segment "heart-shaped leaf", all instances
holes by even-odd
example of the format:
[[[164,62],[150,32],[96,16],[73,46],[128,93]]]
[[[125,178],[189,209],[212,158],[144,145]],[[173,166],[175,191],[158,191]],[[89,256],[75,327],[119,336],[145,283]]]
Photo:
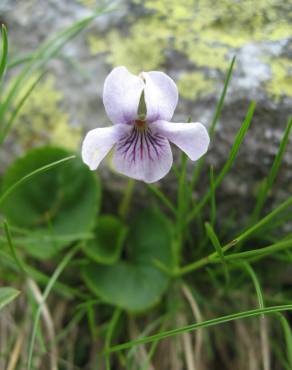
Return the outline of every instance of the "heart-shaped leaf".
[[[100,202],[100,184],[93,173],[84,165],[80,159],[76,158],[50,170],[38,174],[15,190],[3,203],[2,210],[11,225],[22,229],[29,230],[28,238],[23,238],[22,243],[30,253],[39,258],[47,258],[52,256],[69,243],[83,235],[90,232],[94,226]],[[43,166],[66,157],[70,154],[64,149],[52,147],[41,147],[30,151],[22,158],[15,161],[5,174],[2,188],[3,192],[25,175]]]
[[[157,260],[170,268],[172,267],[172,256],[171,249],[172,233],[170,225],[163,215],[156,210],[146,209],[135,217],[128,234],[125,253],[126,257],[115,264],[110,266],[104,266],[99,264],[91,263],[83,269],[82,275],[88,287],[104,301],[133,312],[142,311],[158,303],[162,295],[165,291],[169,282],[169,277],[155,266],[154,261]]]

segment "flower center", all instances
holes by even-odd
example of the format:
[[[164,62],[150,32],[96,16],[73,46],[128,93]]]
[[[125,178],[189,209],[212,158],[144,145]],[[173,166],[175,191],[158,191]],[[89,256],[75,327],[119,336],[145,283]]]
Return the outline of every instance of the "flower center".
[[[135,120],[135,126],[139,129],[145,129],[146,127],[146,122],[145,120],[137,119],[139,120]]]

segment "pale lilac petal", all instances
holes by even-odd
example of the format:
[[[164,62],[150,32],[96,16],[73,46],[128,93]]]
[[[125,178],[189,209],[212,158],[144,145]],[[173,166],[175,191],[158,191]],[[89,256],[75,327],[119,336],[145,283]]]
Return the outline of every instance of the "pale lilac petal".
[[[168,139],[186,153],[190,159],[194,161],[198,159],[205,154],[208,148],[210,140],[208,132],[204,125],[200,123],[175,123],[163,121],[157,121],[151,124],[151,130],[160,134]]]
[[[145,87],[144,91],[145,95],[145,101],[147,109],[147,121],[152,122],[158,120],[164,120],[169,121],[172,117],[178,101],[178,91],[175,82],[168,76],[164,72],[152,71],[150,72],[143,72],[142,75],[145,81]]]
[[[137,118],[137,112],[140,98],[145,85],[143,79],[130,73],[125,67],[121,66],[114,69],[107,77],[104,84],[103,97],[103,102],[108,116],[113,123],[129,123]]]
[[[127,125],[120,124],[109,127],[97,128],[92,130],[87,133],[83,142],[82,147],[82,159],[84,163],[88,165],[91,170],[95,170],[99,165],[100,163],[112,148],[117,141],[130,129]]]
[[[119,172],[129,177],[149,183],[155,182],[159,180],[167,174],[171,168],[173,160],[170,144],[167,139],[158,134],[152,134],[150,130],[142,131],[134,127],[131,132],[123,137],[115,146],[113,156],[113,167]]]

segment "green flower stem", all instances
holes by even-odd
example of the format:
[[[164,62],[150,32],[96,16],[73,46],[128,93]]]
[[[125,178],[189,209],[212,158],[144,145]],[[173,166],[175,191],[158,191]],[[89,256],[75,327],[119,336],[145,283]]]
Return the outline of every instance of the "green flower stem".
[[[178,180],[177,200],[176,221],[176,235],[173,243],[174,261],[176,269],[180,266],[181,258],[181,251],[182,251],[185,238],[185,233],[186,229],[185,218],[189,210],[188,206],[191,201],[191,190],[189,184],[187,180],[187,156],[183,151],[181,154],[181,159],[180,170]],[[192,118],[189,116],[187,122],[190,123]]]
[[[130,179],[129,178],[127,186],[125,189],[119,208],[118,213],[121,219],[124,220],[126,219],[128,214],[132,197],[134,191],[135,181],[136,180]]]

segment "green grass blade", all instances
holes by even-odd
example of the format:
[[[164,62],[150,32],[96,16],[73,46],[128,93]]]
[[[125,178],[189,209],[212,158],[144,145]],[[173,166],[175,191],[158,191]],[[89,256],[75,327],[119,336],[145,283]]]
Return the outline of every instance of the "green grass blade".
[[[3,23],[1,28],[2,36],[2,54],[0,64],[0,84],[6,69],[8,53],[8,39],[6,27]]]
[[[290,197],[271,212],[269,213],[254,225],[250,227],[227,244],[222,248],[224,253],[225,252],[240,242],[241,242],[257,232],[265,226],[272,222],[276,217],[287,209],[292,207],[292,197]],[[218,257],[217,251],[199,260],[189,264],[179,269],[178,274],[186,274],[190,272],[194,271],[208,264]],[[289,248],[290,246],[290,242],[285,245],[283,240],[275,246],[275,250]],[[269,247],[265,247],[269,249],[263,250],[261,247],[262,252],[266,251],[269,255],[269,251],[273,252],[273,248]],[[240,257],[237,258],[244,258],[245,254]],[[259,253],[256,250],[255,253]],[[241,253],[246,253],[245,251]]]
[[[95,341],[97,336],[96,335],[96,326],[97,326],[96,322],[95,311],[92,305],[90,304],[88,304],[86,308],[87,318],[89,330],[91,335],[92,341]]]
[[[214,174],[214,170],[213,166],[210,166],[210,193],[211,191],[210,200],[211,209],[210,216],[210,222],[213,228],[214,228],[215,223],[216,219],[216,212],[217,214],[216,207],[216,198],[215,189]]]
[[[149,351],[144,362],[143,366],[141,370],[147,370],[149,369],[149,365],[151,360],[154,355],[157,348],[159,342],[157,341],[153,341],[152,343]]]
[[[216,251],[218,256],[219,256],[223,263],[224,263],[224,256],[220,242],[213,228],[209,222],[205,222],[205,229],[208,237]]]
[[[105,346],[106,350],[111,347],[110,346],[113,334],[121,314],[121,311],[118,307],[114,312],[110,321],[106,336],[105,341]],[[106,370],[111,370],[110,361],[110,359],[109,352],[106,356]]]
[[[222,92],[221,93],[220,98],[216,107],[215,113],[210,127],[209,129],[209,133],[211,140],[214,136],[216,125],[221,115],[222,110],[224,105],[224,102],[227,91],[232,74],[236,58],[234,55],[231,62],[228,70],[227,73]],[[191,188],[192,190],[195,186],[200,175],[200,173],[205,161],[205,156],[203,156],[198,162],[194,171],[191,182]]]
[[[17,290],[13,288],[9,287],[0,287],[0,311],[3,308],[12,301],[18,296],[20,292]]]
[[[43,296],[42,302],[38,306],[33,322],[33,327],[31,337],[29,342],[28,357],[27,370],[32,370],[32,360],[34,345],[37,333],[39,321],[43,306],[49,294],[60,275],[68,264],[75,254],[80,248],[79,244],[78,246],[74,248],[69,252],[68,252],[60,263],[57,267],[50,279],[45,289]]]
[[[19,112],[37,85],[44,75],[44,73],[42,73],[27,90],[24,95],[17,104],[12,113],[7,123],[2,129],[0,133],[0,145],[2,144],[10,130]]]
[[[235,139],[234,145],[233,145],[229,155],[229,157],[221,172],[219,174],[215,181],[215,188],[220,184],[232,166],[237,156],[239,149],[244,138],[250,126],[254,113],[256,105],[257,104],[253,101],[250,105],[248,112],[242,125]]]
[[[227,73],[222,92],[217,106],[215,112],[209,132],[209,133],[212,139],[213,138],[215,130],[216,125],[220,117],[224,104],[224,102],[228,87],[232,76],[234,65],[236,60],[236,56],[233,56],[229,67]]]
[[[277,313],[277,317],[278,317],[282,326],[285,338],[286,345],[287,359],[289,364],[289,368],[291,368],[292,370],[292,335],[291,328],[288,321],[283,315],[284,314]]]
[[[68,41],[76,35],[79,29],[79,25],[81,21],[75,23],[67,29],[57,34],[53,38],[46,42],[42,44],[39,48],[34,54],[33,58],[30,60],[19,74],[15,80],[7,94],[6,98],[0,106],[0,117],[3,117],[6,112],[12,104],[13,100],[17,94],[17,92],[24,82],[31,74],[35,69],[44,67],[47,62],[54,56],[56,55],[61,48],[65,45],[66,41]],[[85,22],[88,18],[82,21]]]
[[[253,101],[250,105],[248,112],[242,125],[239,131],[236,136],[235,141],[232,147],[230,152],[229,157],[223,168],[215,180],[214,185],[215,190],[222,182],[224,178],[231,168],[236,158],[241,144],[250,125],[254,112],[256,104]],[[190,223],[196,216],[209,200],[212,193],[210,189],[194,209],[187,216],[186,223]]]
[[[75,37],[93,21],[97,17],[103,14],[110,12],[115,9],[107,4],[103,4],[105,5],[101,6],[93,11],[92,15],[89,16],[75,22],[67,28],[54,35],[42,44],[40,48],[36,52],[34,55],[34,60],[40,60],[41,65],[49,59],[55,56],[62,48],[66,43]]]
[[[152,184],[147,184],[148,189],[167,207],[171,212],[173,215],[176,215],[176,210],[174,206],[170,200],[165,196],[163,192],[158,189],[158,187]]]
[[[239,259],[250,258],[255,258],[257,260],[266,256],[292,247],[292,239],[284,239],[283,241],[276,243],[266,247],[249,251],[230,254],[224,257],[226,261]],[[245,232],[233,240],[222,247],[222,251],[225,252],[234,246],[240,241],[244,240],[246,238],[266,223],[271,221],[272,218],[282,210],[286,208],[292,204],[292,197],[289,199],[268,215],[256,225]],[[197,261],[191,263],[182,267],[175,272],[177,276],[184,275],[199,269],[211,263],[216,263],[220,262],[217,251],[204,257]]]
[[[207,235],[215,249],[224,268],[226,281],[228,284],[229,280],[229,274],[227,266],[225,259],[223,250],[220,242],[214,230],[211,225],[207,222],[205,223],[205,227]]]
[[[292,116],[288,121],[285,131],[280,144],[279,149],[276,155],[271,168],[269,174],[262,184],[257,199],[255,208],[252,217],[251,223],[254,223],[258,219],[264,205],[278,173],[289,139],[290,134],[292,126]]]
[[[19,269],[22,274],[26,275],[26,271],[24,265],[21,260],[18,256],[15,249],[14,245],[12,241],[11,234],[9,228],[8,222],[6,221],[3,222],[4,231],[6,236],[7,242],[9,246],[11,254],[14,259],[15,262]]]
[[[0,116],[3,120],[4,115],[9,111],[13,105],[13,101],[22,85],[32,73],[40,69],[43,69],[50,59],[56,56],[65,44],[75,37],[85,28],[98,16],[112,10],[108,8],[104,7],[94,12],[94,14],[76,22],[64,30],[58,33],[48,40],[46,41],[34,52],[32,57],[19,74],[10,88],[4,101],[0,105]]]
[[[203,328],[206,328],[225,323],[235,321],[241,319],[256,317],[265,314],[273,314],[277,312],[290,311],[292,310],[292,304],[286,304],[288,305],[283,305],[260,308],[244,311],[208,320],[178,328],[158,333],[158,334],[134,340],[114,346],[110,348],[106,351],[107,353],[120,351],[123,350],[128,349],[134,346],[160,340],[184,333],[189,332]]]
[[[266,324],[266,321],[264,315],[260,318],[260,332],[261,344],[262,360],[263,368],[265,369],[269,369],[270,367],[270,359],[268,335]],[[260,308],[264,308],[264,300],[262,291],[260,283],[258,278],[255,272],[249,264],[245,261],[241,261],[240,263],[246,272],[250,277],[253,283],[255,288],[259,306]]]
[[[251,278],[255,288],[259,305],[260,308],[264,308],[264,300],[263,295],[259,281],[254,271],[248,262],[244,261],[241,261],[241,265],[250,277]]]
[[[243,232],[238,236],[236,238],[237,242],[240,242],[246,239],[251,235],[256,233],[258,231],[264,226],[268,224],[277,216],[292,205],[292,196],[290,197],[271,212],[268,214],[255,224]]]
[[[10,69],[11,69],[20,65],[26,63],[30,61],[34,58],[34,53],[29,53],[22,56],[16,57],[16,58],[11,60],[7,65],[7,68]]]
[[[55,291],[62,297],[69,299],[74,299],[72,298],[77,297],[83,300],[88,299],[88,296],[79,289],[71,287],[63,283],[56,282],[55,287]],[[31,267],[33,266],[24,265],[25,269],[28,273],[31,278],[44,287],[48,283],[50,276],[43,273],[38,269]],[[0,249],[0,255],[1,267],[5,266],[7,268],[18,273],[19,269],[15,264],[15,260],[10,256],[12,255]]]
[[[255,233],[268,224],[278,215],[284,211],[292,205],[292,196],[285,201],[258,222],[239,235],[233,240],[222,247],[224,253],[238,243],[246,239],[251,235]],[[184,266],[177,271],[177,275],[181,275],[189,273],[203,267],[217,259],[218,256],[217,251],[199,260]],[[274,253],[274,251],[279,251],[286,248],[290,248],[290,241],[285,240],[268,247],[259,249],[262,252],[258,252],[259,250],[237,253],[238,258],[246,258],[245,253],[249,253],[253,257],[252,253],[256,255],[257,258],[259,254],[264,256],[267,254]],[[228,258],[224,257],[227,259],[232,259],[229,254]]]
[[[33,177],[38,174],[49,170],[55,167],[72,159],[76,158],[76,156],[72,155],[46,165],[39,168],[26,175],[19,180],[7,189],[0,197],[0,206],[7,197],[16,189],[24,183]]]
[[[288,239],[290,240],[286,240],[276,243],[275,243],[269,246],[256,249],[243,252],[233,253],[234,254],[225,255],[225,260],[229,261],[230,260],[247,259],[256,258],[256,260],[260,259],[267,256],[278,252],[292,247],[292,239]]]

